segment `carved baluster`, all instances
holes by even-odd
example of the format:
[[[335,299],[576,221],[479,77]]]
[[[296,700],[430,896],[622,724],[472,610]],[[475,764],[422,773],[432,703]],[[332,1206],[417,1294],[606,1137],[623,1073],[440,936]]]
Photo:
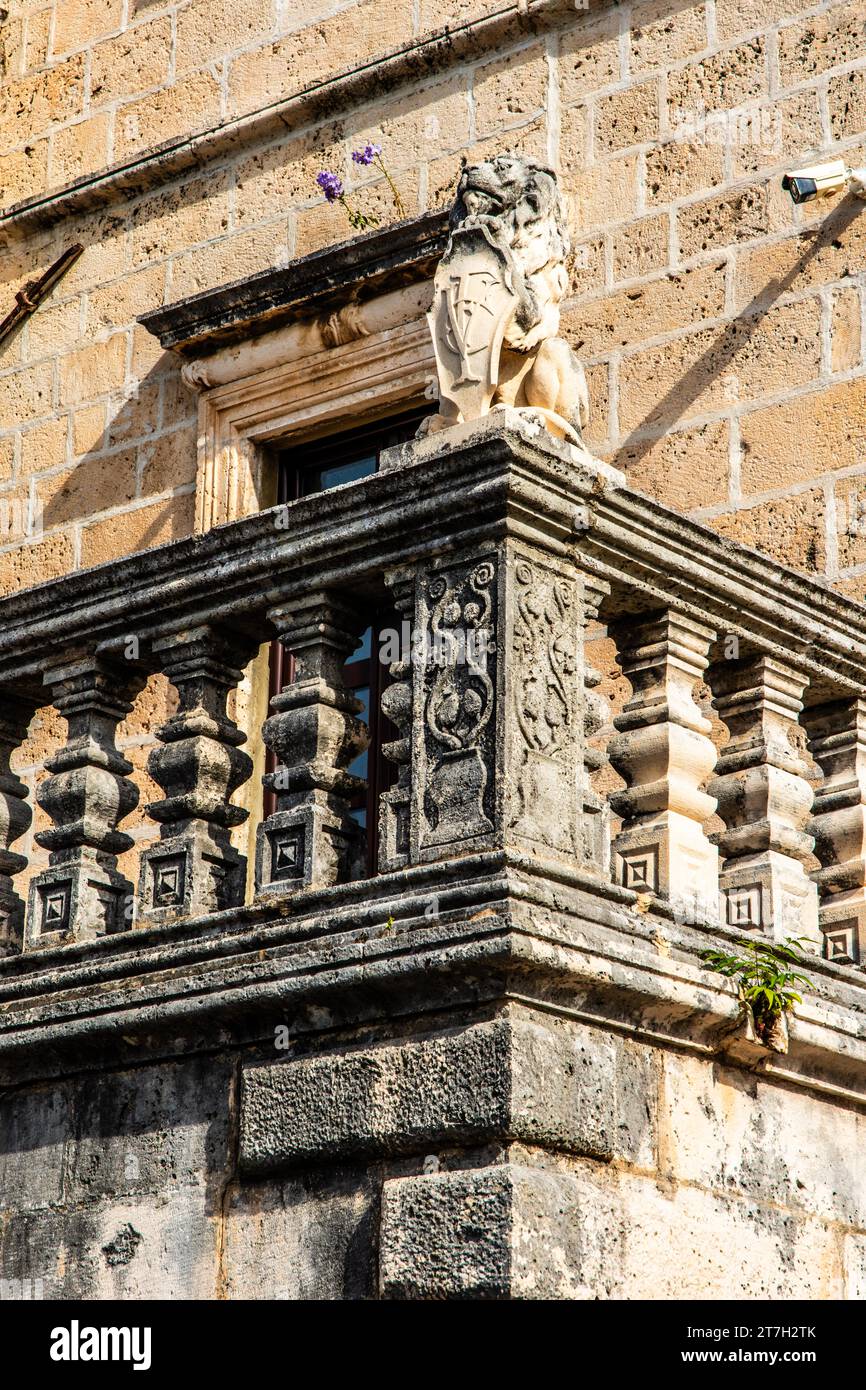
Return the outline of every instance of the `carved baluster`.
[[[815,853],[823,866],[812,875],[820,894],[819,921],[828,958],[841,962],[862,963],[866,946],[866,698],[856,697],[808,710],[804,716],[812,752],[825,777],[815,794],[812,818],[808,828],[815,838]]]
[[[217,911],[243,902],[247,859],[231,845],[230,829],[246,820],[249,811],[230,803],[232,794],[250,778],[253,762],[239,747],[246,739],[226,712],[228,694],[242,680],[243,668],[258,646],[255,635],[242,637],[201,625],[154,642],[152,654],[179,693],[179,710],[157,732],[162,745],[149,755],[148,771],[167,796],[147,807],[148,813],[161,824],[161,842],[142,853],[139,890],[143,916],[156,921]]]
[[[12,876],[26,867],[27,861],[25,857],[12,851],[10,847],[29,827],[32,820],[32,811],[26,800],[28,787],[11,771],[10,757],[25,739],[35,704],[4,693],[0,707],[0,958],[22,951],[24,936],[24,903],[14,890]]]
[[[716,920],[718,912],[718,852],[703,831],[703,822],[715,811],[715,801],[702,788],[715,763],[715,751],[709,736],[711,726],[694,701],[693,690],[706,668],[713,631],[689,618],[670,611],[616,626],[614,630],[622,669],[634,689],[631,700],[613,722],[618,732],[609,745],[609,760],[627,782],[627,789],[611,798],[614,810],[624,818],[614,846],[617,880],[633,890],[654,892],[690,918]]]
[[[400,652],[388,667],[393,682],[384,689],[381,699],[382,711],[398,730],[399,737],[383,745],[382,753],[399,768],[397,783],[383,793],[380,799],[379,822],[379,871],[385,872],[402,867],[408,862],[411,789],[411,737],[413,716],[412,665],[412,635],[414,619],[415,580],[412,574],[405,571],[386,573],[386,581],[392,593],[395,608],[401,618]]]
[[[720,884],[725,906],[725,921],[732,926],[762,929],[779,941],[794,935],[818,940],[817,890],[803,867],[813,848],[813,838],[805,832],[814,793],[806,777],[809,769],[800,752],[798,721],[807,677],[795,668],[765,655],[717,665],[710,674],[715,706],[730,735],[708,790],[718,801],[718,812],[727,829],[713,837],[723,856]]]
[[[587,865],[599,871],[607,878],[610,874],[610,813],[607,799],[593,790],[591,776],[607,762],[607,753],[591,746],[590,741],[609,721],[611,714],[610,702],[596,689],[603,679],[602,673],[584,659],[583,675],[584,739],[585,782],[584,787],[584,855]],[[584,584],[584,627],[596,619],[602,602],[609,592],[610,585],[592,576],[586,576]]]
[[[277,793],[277,810],[262,823],[257,834],[257,891],[287,893],[312,885],[328,885],[361,875],[365,836],[350,814],[350,799],[365,788],[364,781],[346,772],[351,761],[368,747],[368,728],[355,717],[363,706],[343,684],[342,667],[367,623],[362,613],[335,593],[316,593],[269,611],[269,616],[283,645],[295,656],[295,679],[270,702],[274,712],[263,727],[263,740],[276,755],[280,766],[263,781]]]
[[[96,937],[132,925],[133,886],[117,869],[117,855],[132,846],[133,838],[116,827],[137,805],[139,792],[129,777],[133,766],[116,750],[115,739],[117,725],[128,713],[144,678],[139,670],[100,652],[75,664],[47,671],[44,680],[51,690],[53,704],[68,722],[67,745],[45,762],[51,775],[37,791],[37,801],[49,814],[55,826],[36,835],[37,843],[50,850],[50,867],[31,882],[25,944],[29,946]]]

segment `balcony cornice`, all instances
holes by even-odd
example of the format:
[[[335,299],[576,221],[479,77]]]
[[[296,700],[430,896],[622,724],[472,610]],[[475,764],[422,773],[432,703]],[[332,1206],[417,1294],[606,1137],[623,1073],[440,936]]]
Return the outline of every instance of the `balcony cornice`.
[[[470,555],[470,577],[499,569],[563,575],[576,594],[579,574],[599,576],[586,610],[655,630],[659,608],[682,636],[691,615],[708,648],[736,632],[750,650],[797,666],[798,690],[811,678],[811,700],[820,705],[865,689],[866,608],[628,489],[617,470],[548,435],[529,414],[495,410],[488,417],[386,452],[376,476],[14,595],[0,603],[0,680],[7,695],[38,695],[46,670],[64,701],[80,700],[100,718],[105,687],[127,682],[123,644],[135,633],[141,670],[175,670],[158,664],[173,639],[186,659],[221,650],[232,630],[253,643],[277,631],[290,651],[320,630],[338,643],[354,601],[408,575],[425,576],[414,591],[419,605]],[[610,883],[605,867],[530,836],[531,853],[478,832],[429,855],[386,863],[372,880],[348,881],[320,875],[295,886],[262,872],[254,903],[187,912],[130,930],[111,927],[97,940],[30,927],[24,952],[0,962],[0,1078],[57,1066],[86,1067],[118,1047],[200,1046],[228,1025],[252,1040],[280,1021],[281,1012],[323,1008],[355,1022],[387,996],[389,1013],[423,1013],[461,995],[492,1008],[531,996],[536,1005],[661,1042],[753,1065],[767,1061],[737,1026],[737,1002],[728,985],[709,982],[698,957],[711,932],[733,941],[737,933],[702,910],[684,919],[671,900]],[[866,987],[862,976],[816,960],[817,989],[797,1012],[790,1057],[771,1066],[780,1081],[866,1103]],[[496,653],[509,651],[508,612],[498,620]],[[501,708],[510,710],[521,679],[515,674]],[[64,867],[51,865],[41,878],[50,887]],[[122,797],[123,767],[113,776]],[[421,689],[413,707],[428,709]]]
[[[190,1047],[208,1046],[208,1038],[272,1039],[274,1026],[290,1019],[302,1035],[324,1007],[335,1027],[377,1017],[386,1000],[390,1018],[434,1013],[444,1002],[494,1008],[512,1001],[703,1056],[758,1065],[764,1078],[858,1105],[866,1104],[866,989],[862,977],[824,960],[809,962],[817,986],[796,1014],[788,1056],[771,1058],[743,1038],[736,996],[730,984],[707,976],[698,956],[707,943],[706,928],[634,910],[635,893],[508,852],[471,856],[455,864],[413,868],[314,892],[290,902],[254,906],[170,926],[140,930],[0,961],[0,1082],[10,1083],[101,1067],[108,1056],[134,1062],[175,1053],[180,1038]],[[433,923],[424,914],[435,890],[440,914]],[[730,928],[714,927],[720,938],[736,939]]]
[[[783,658],[793,653],[816,681],[810,698],[862,690],[866,684],[866,607],[820,583],[618,484],[619,475],[588,455],[573,454],[517,417],[509,417],[505,428],[496,412],[484,424],[431,438],[412,463],[292,504],[288,514],[273,508],[229,524],[14,594],[0,601],[0,677],[8,683],[33,686],[45,668],[73,650],[117,642],[133,630],[144,640],[173,621],[212,621],[228,627],[248,624],[252,615],[311,587],[342,585],[373,593],[385,564],[393,567],[452,545],[527,534],[554,553],[571,553],[578,545],[586,564],[614,583],[610,612],[617,612],[618,594],[628,588],[631,609],[670,602],[695,616],[712,614],[721,631],[732,633]]]

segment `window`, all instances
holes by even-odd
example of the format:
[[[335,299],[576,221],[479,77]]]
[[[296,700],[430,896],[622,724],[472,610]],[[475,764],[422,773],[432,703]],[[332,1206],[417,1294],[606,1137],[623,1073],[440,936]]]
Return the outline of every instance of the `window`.
[[[282,451],[277,455],[278,471],[277,498],[281,504],[375,474],[382,450],[412,438],[431,407],[427,405]],[[380,794],[394,782],[397,769],[381,755],[382,744],[398,734],[380,712],[380,697],[389,672],[378,659],[381,632],[388,627],[400,631],[400,616],[387,606],[371,606],[368,625],[355,652],[343,667],[346,685],[364,705],[359,717],[367,723],[371,738],[369,750],[352,762],[348,771],[367,780],[367,791],[353,807],[352,813],[367,834],[367,872],[375,873],[378,848],[378,806]],[[273,642],[270,651],[269,698],[293,679],[292,659],[279,642]],[[276,799],[272,792],[265,792],[264,814],[274,811]],[[268,754],[266,770],[271,773],[277,764],[272,753]]]

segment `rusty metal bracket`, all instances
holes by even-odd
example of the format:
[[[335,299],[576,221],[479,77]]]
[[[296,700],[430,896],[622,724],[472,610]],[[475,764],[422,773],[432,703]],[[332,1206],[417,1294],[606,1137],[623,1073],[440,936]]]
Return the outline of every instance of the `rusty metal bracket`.
[[[47,297],[58,282],[70,269],[83,253],[84,247],[78,243],[67,249],[40,278],[29,282],[15,294],[16,304],[0,325],[0,346],[24,322]]]

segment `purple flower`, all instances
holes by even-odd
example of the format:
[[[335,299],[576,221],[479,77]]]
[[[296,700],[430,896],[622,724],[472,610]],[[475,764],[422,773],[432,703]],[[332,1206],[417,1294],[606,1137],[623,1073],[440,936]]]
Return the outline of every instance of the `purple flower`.
[[[381,154],[382,150],[381,145],[368,143],[363,150],[352,151],[352,159],[356,164],[368,166],[372,164],[374,159]]]
[[[316,182],[323,192],[327,201],[331,204],[344,196],[344,187],[339,176],[329,170],[321,170],[316,178]]]

